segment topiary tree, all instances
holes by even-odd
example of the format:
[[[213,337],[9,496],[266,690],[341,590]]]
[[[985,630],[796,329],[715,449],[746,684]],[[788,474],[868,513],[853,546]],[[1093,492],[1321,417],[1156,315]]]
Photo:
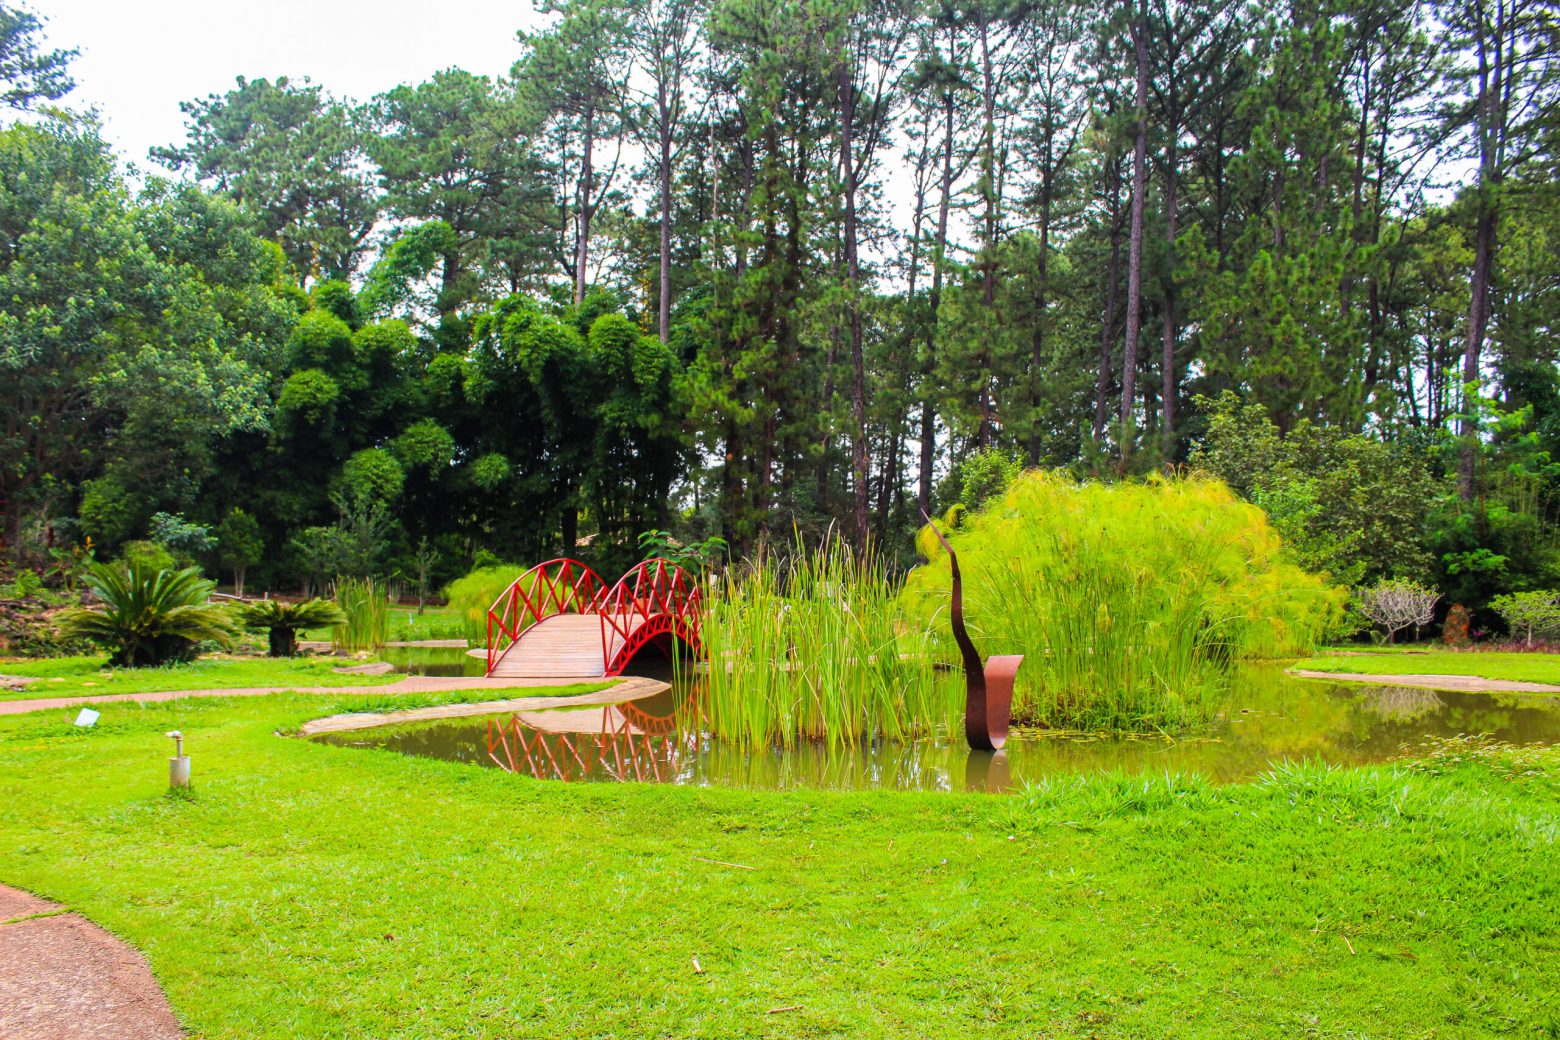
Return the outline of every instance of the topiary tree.
[[[61,613],[55,622],[61,636],[85,639],[109,649],[111,665],[147,668],[192,659],[204,640],[229,645],[235,634],[235,622],[227,610],[207,602],[214,583],[201,577],[196,567],[179,570],[153,569],[140,561],[133,561],[123,568],[99,564],[92,565],[83,581],[102,601],[103,609],[73,608]]]
[[[1416,628],[1433,620],[1435,605],[1440,597],[1436,591],[1413,581],[1395,578],[1385,579],[1356,593],[1357,604],[1361,612],[1386,631],[1386,643],[1393,643],[1398,632],[1412,625]]]
[[[289,604],[274,600],[243,605],[238,612],[244,627],[257,631],[268,632],[268,655],[274,657],[291,657],[297,653],[297,632],[302,629],[346,623],[346,616],[336,604],[327,600],[314,598],[295,604]]]
[[[1508,625],[1514,638],[1520,633],[1525,633],[1525,645],[1532,646],[1535,632],[1546,635],[1560,630],[1560,592],[1553,590],[1538,590],[1503,595],[1494,598],[1489,604]]]

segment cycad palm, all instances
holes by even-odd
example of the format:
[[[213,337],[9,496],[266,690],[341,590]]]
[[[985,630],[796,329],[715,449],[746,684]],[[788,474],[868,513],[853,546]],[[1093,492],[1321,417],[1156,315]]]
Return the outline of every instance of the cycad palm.
[[[215,583],[202,578],[197,568],[178,570],[156,569],[134,562],[125,570],[101,564],[94,565],[83,580],[103,602],[103,609],[76,608],[63,612],[56,621],[62,636],[87,639],[111,650],[110,663],[119,666],[153,666],[192,659],[200,642],[231,643],[237,629],[227,610],[206,601]]]
[[[301,629],[344,624],[347,619],[345,613],[333,602],[317,598],[290,605],[272,599],[246,605],[240,609],[240,617],[247,628],[268,632],[270,656],[292,656],[296,651],[296,632]]]

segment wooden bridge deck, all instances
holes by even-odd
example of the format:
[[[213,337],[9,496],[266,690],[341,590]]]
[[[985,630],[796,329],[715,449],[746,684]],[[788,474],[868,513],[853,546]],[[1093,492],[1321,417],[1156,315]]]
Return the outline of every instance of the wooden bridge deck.
[[[552,615],[528,627],[495,663],[490,674],[493,678],[598,677],[606,675],[606,661],[612,659],[626,639],[609,626],[605,658],[603,652],[603,622],[600,613]],[[631,634],[646,620],[636,614],[620,614],[621,626]]]

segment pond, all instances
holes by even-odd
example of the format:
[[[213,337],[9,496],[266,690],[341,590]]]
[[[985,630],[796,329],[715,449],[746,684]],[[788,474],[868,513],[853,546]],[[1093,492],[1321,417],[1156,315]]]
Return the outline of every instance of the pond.
[[[712,739],[689,725],[696,717],[694,692],[677,689],[621,708],[554,709],[511,716],[466,718],[319,735],[317,741],[505,768],[543,778],[591,781],[629,780],[774,789],[798,788],[1002,791],[1054,774],[1106,769],[1134,772],[1194,771],[1218,783],[1252,778],[1277,761],[1316,759],[1343,766],[1384,762],[1435,738],[1481,733],[1509,743],[1560,743],[1560,697],[1530,694],[1448,692],[1294,679],[1275,667],[1245,671],[1231,694],[1230,705],[1207,730],[1180,736],[1120,736],[1016,730],[1002,753],[973,753],[959,741],[878,742],[839,749],[812,742],[794,748],[746,751]]]
[[[486,658],[469,655],[466,649],[452,647],[396,646],[386,646],[377,653],[380,659],[389,662],[397,673],[412,675],[447,677],[479,677],[485,674]]]

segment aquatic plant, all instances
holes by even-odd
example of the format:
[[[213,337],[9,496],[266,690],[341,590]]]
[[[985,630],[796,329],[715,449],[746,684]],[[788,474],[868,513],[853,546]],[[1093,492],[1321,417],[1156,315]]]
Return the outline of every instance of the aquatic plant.
[[[103,603],[102,609],[73,608],[61,612],[55,623],[62,637],[85,639],[110,649],[110,663],[117,666],[155,666],[193,659],[201,642],[231,643],[236,626],[228,610],[207,601],[214,583],[202,578],[197,567],[178,570],[150,567],[137,559],[122,567],[93,563],[83,581]]]
[[[948,533],[963,566],[969,624],[983,652],[1026,654],[1015,695],[1016,720],[1059,727],[1141,730],[1196,725],[1216,713],[1234,661],[1296,656],[1314,648],[1339,617],[1347,594],[1294,566],[1260,509],[1240,500],[1222,482],[1202,477],[1104,485],[1032,470]],[[923,618],[940,617],[951,583],[946,554],[935,552],[929,564],[910,573],[901,599],[908,612]]]
[[[772,551],[729,568],[710,598],[701,629],[708,660],[706,723],[713,736],[749,747],[790,746],[803,739],[837,743],[878,737],[900,740],[946,730],[958,717],[963,692],[952,675],[939,675],[929,622],[905,618],[897,606],[895,587],[880,561],[871,554],[857,554],[832,534],[816,547],[797,545],[783,555]]]
[[[377,579],[345,577],[336,579],[333,595],[334,602],[344,616],[344,620],[332,628],[332,642],[337,649],[350,651],[369,650],[384,646],[388,638],[390,605],[385,584]]]

